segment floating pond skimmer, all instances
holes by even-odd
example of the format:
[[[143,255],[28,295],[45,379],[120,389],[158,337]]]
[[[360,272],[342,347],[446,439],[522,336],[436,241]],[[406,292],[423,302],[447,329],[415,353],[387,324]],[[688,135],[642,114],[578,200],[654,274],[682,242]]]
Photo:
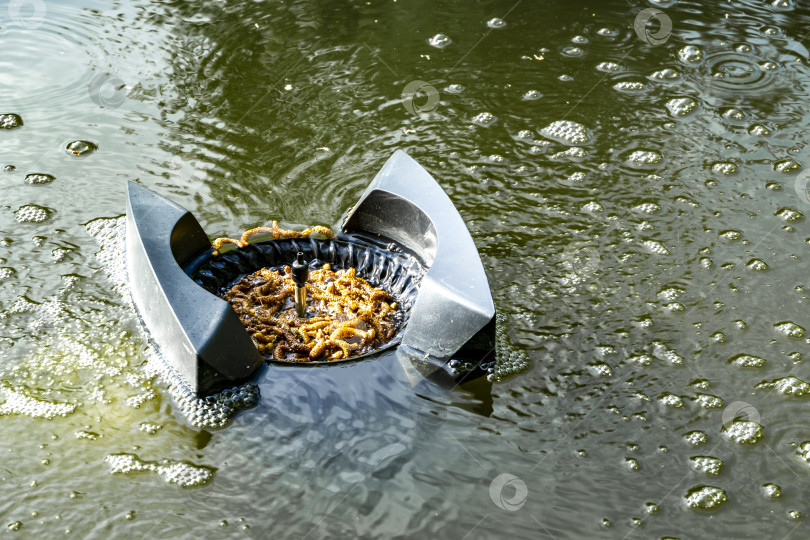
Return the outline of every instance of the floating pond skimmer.
[[[194,394],[205,395],[252,379],[265,360],[231,306],[219,296],[241,278],[262,268],[290,264],[296,285],[296,306],[299,316],[305,315],[308,261],[318,261],[338,269],[354,268],[357,275],[389,292],[398,301],[400,323],[393,339],[372,353],[347,359],[357,360],[396,346],[421,365],[435,369],[460,356],[477,363],[494,354],[495,310],[485,271],[474,243],[458,211],[436,181],[416,161],[398,150],[387,162],[342,221],[336,238],[282,238],[257,242],[217,255],[196,217],[177,204],[133,182],[128,183],[126,258],[133,299],[140,315],[166,362]]]

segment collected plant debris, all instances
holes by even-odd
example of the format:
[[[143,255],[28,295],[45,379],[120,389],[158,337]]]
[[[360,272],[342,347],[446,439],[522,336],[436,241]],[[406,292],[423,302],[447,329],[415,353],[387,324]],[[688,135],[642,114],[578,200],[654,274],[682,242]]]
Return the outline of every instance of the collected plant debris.
[[[355,268],[333,271],[328,263],[311,272],[306,285],[308,300],[307,317],[297,317],[294,308],[294,284],[290,267],[286,266],[280,270],[263,268],[243,278],[222,296],[234,309],[259,350],[267,359],[282,362],[316,362],[341,360],[362,355],[379,348],[392,339],[396,332],[400,318],[394,298],[383,289],[374,287],[365,280],[355,275]]]

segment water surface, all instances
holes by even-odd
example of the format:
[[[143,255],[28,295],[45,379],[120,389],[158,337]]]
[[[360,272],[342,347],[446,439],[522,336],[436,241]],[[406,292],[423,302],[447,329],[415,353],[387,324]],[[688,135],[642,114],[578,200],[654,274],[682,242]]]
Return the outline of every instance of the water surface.
[[[396,536],[590,538],[804,538],[810,530],[806,485],[810,476],[807,349],[808,153],[810,71],[807,44],[810,10],[794,0],[723,2],[666,1],[536,2],[317,2],[35,2],[0,17],[0,113],[18,113],[24,125],[0,131],[2,198],[0,205],[0,469],[2,526],[21,537],[141,537]],[[405,149],[436,177],[461,212],[479,248],[511,341],[531,357],[527,372],[447,392],[404,369],[393,353],[371,362],[317,370],[265,368],[258,378],[259,402],[225,422],[194,418],[154,368],[158,360],[128,303],[121,276],[119,216],[124,212],[125,180],[135,180],[192,210],[212,238],[280,220],[289,225],[335,224],[395,149]]]

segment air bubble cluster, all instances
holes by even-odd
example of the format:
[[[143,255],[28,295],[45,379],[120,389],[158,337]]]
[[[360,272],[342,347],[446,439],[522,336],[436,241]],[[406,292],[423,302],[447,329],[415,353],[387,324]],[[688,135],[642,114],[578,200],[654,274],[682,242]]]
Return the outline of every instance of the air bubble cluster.
[[[757,136],[767,136],[771,134],[771,130],[764,126],[760,124],[754,124],[749,127],[748,132],[750,135]]]
[[[800,220],[804,216],[801,212],[795,209],[791,208],[780,208],[774,215],[778,217],[784,221],[789,222],[795,222]]]
[[[581,159],[586,157],[586,151],[579,147],[572,147],[564,151],[558,152],[552,155],[551,159],[555,160],[572,159]]]
[[[15,414],[20,414],[36,418],[52,419],[58,416],[64,417],[73,413],[76,409],[76,405],[71,403],[60,403],[45,401],[26,395],[19,390],[10,386],[8,383],[3,383],[2,392],[5,396],[5,400],[0,406],[0,416]]]
[[[706,409],[720,408],[723,404],[722,398],[709,394],[699,393],[695,398],[695,402],[700,406]]]
[[[697,471],[712,475],[719,475],[723,464],[723,461],[717,458],[709,456],[694,456],[690,458],[690,464],[693,469]]]
[[[614,62],[602,62],[596,66],[596,69],[603,72],[616,72],[620,70],[621,66]]]
[[[624,157],[627,164],[633,167],[644,167],[658,164],[663,158],[662,154],[654,150],[635,150]]]
[[[571,121],[563,120],[553,122],[547,126],[540,130],[540,134],[550,139],[560,143],[572,146],[586,144],[593,138],[588,128],[581,124]]]
[[[736,365],[740,367],[753,368],[760,368],[764,366],[767,360],[756,356],[745,354],[740,354],[730,359],[729,363]]]
[[[151,435],[157,434],[158,431],[162,429],[162,425],[153,423],[146,422],[142,422],[139,426],[138,430]]]
[[[176,462],[165,465],[140,460],[135,454],[110,454],[104,458],[109,467],[112,474],[127,474],[141,472],[154,472],[163,477],[167,483],[174,483],[184,487],[191,487],[206,484],[213,478],[214,473],[210,468],[182,462]]]
[[[805,441],[800,444],[797,449],[797,454],[805,463],[810,464],[810,441]]]
[[[122,296],[128,304],[132,304],[127,283],[127,272],[125,256],[125,240],[126,218],[124,216],[117,218],[102,218],[91,221],[86,226],[87,232],[100,244],[101,248],[94,256],[101,264],[106,276],[113,284],[113,290]]]
[[[658,398],[659,402],[666,406],[677,408],[684,408],[684,403],[681,397],[674,394],[669,393],[665,393]]]
[[[775,171],[787,174],[800,169],[801,165],[797,162],[792,160],[781,160],[775,162],[773,166]]]
[[[487,379],[492,382],[500,381],[506,377],[525,371],[529,365],[529,358],[527,353],[514,347],[509,339],[506,328],[506,317],[499,313],[496,316],[496,348],[495,360],[487,363],[481,364],[481,368],[487,371]]]
[[[762,438],[763,434],[763,427],[755,421],[745,421],[739,420],[733,422],[725,428],[724,433],[725,437],[730,440],[739,444],[754,444]]]
[[[38,223],[46,221],[50,216],[53,211],[52,209],[35,205],[23,205],[15,211],[15,217],[18,222],[23,223]]]
[[[770,382],[763,382],[756,386],[759,388],[774,388],[779,394],[790,396],[800,397],[810,393],[810,384],[794,376],[787,376],[789,377],[780,378]]]
[[[614,90],[622,92],[639,92],[645,89],[645,84],[640,81],[622,81],[613,85]]]
[[[684,440],[692,446],[699,446],[706,443],[708,439],[706,434],[704,432],[695,430],[697,431],[690,431],[684,435]]]
[[[780,334],[786,337],[799,339],[804,337],[805,333],[805,329],[801,326],[793,322],[789,321],[785,321],[774,325],[775,330]]]
[[[654,72],[649,76],[651,80],[652,79],[660,81],[673,81],[677,80],[681,77],[681,73],[676,70],[672,68],[665,68]]]
[[[749,270],[758,271],[764,271],[768,269],[767,263],[761,260],[756,258],[748,261],[746,266]]]
[[[644,240],[643,243],[644,247],[653,253],[660,255],[667,255],[671,252],[661,243],[657,241],[653,240]]]
[[[49,183],[55,180],[55,177],[52,175],[44,173],[33,173],[26,175],[25,180],[24,178],[25,183],[34,185],[39,184],[44,184]]]
[[[677,98],[674,98],[667,101],[666,106],[670,113],[671,114],[676,117],[682,117],[687,115],[694,111],[697,107],[698,103],[695,99],[688,97],[681,97]]]
[[[492,114],[488,112],[482,112],[475,116],[472,120],[473,123],[486,127],[492,125],[498,118]]]
[[[227,424],[231,416],[240,409],[250,408],[258,404],[259,391],[257,386],[251,384],[235,387],[216,394],[197,399],[191,392],[183,392],[177,395],[178,386],[172,386],[172,393],[177,400],[181,410],[184,414],[195,427],[221,427]]]
[[[736,164],[729,162],[717,162],[712,165],[712,172],[716,174],[726,175],[730,175],[734,174],[737,170]]]
[[[717,487],[705,485],[701,485],[693,488],[688,491],[684,497],[686,504],[689,508],[709,510],[714,509],[728,501],[728,497],[723,489]]]

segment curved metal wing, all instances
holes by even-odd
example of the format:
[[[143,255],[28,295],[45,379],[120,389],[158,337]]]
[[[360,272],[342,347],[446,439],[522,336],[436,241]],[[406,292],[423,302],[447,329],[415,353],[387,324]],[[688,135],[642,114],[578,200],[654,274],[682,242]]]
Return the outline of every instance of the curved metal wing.
[[[383,167],[344,220],[341,228],[349,232],[372,233],[408,248],[420,257],[428,269],[422,281],[401,343],[438,358],[449,358],[495,318],[495,310],[487,278],[476,247],[459,213],[447,195],[427,171],[403,151],[396,151]]]
[[[199,395],[219,390],[252,377],[262,364],[262,358],[233,310],[226,302],[197,285],[183,269],[192,258],[211,248],[211,243],[192,213],[165,198],[133,182],[127,182],[127,265],[133,299],[143,320],[165,359],[192,391]]]

